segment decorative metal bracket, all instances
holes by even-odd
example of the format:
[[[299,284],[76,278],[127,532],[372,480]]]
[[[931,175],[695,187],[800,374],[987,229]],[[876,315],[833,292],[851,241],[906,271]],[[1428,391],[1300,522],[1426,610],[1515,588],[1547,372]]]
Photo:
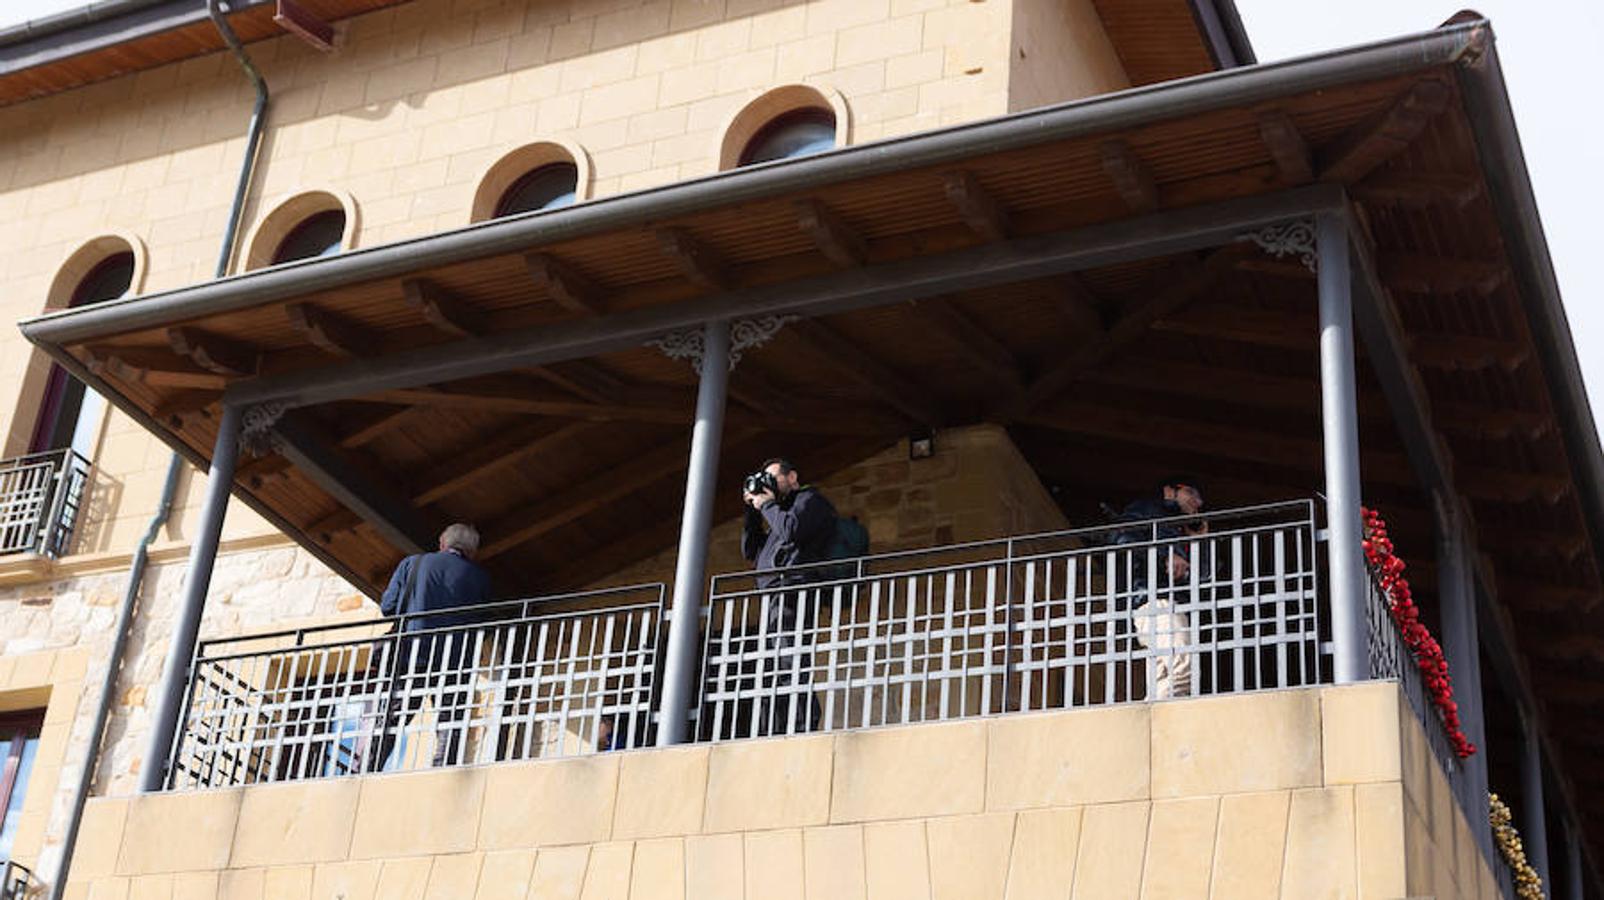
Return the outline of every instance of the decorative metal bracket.
[[[1296,254],[1301,264],[1311,272],[1318,272],[1317,246],[1313,220],[1301,219],[1294,221],[1266,226],[1256,231],[1240,235],[1239,240],[1250,240],[1267,254],[1279,258]]]
[[[240,440],[240,448],[257,457],[264,456],[271,452],[278,452],[282,446],[282,441],[273,428],[289,409],[287,404],[276,402],[269,402],[246,408],[243,412]]]
[[[758,318],[733,320],[730,325],[729,369],[733,371],[745,352],[768,343],[786,324],[798,320],[798,315],[772,315]],[[701,376],[705,351],[705,330],[698,327],[670,333],[660,338],[648,340],[645,345],[657,348],[668,358],[688,360],[696,373]]]

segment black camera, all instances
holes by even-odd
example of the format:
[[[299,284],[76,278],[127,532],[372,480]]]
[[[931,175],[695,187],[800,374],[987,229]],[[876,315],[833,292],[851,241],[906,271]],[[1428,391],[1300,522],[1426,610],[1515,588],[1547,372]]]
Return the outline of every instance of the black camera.
[[[765,470],[745,476],[743,486],[744,493],[757,495],[767,492],[778,496],[778,486],[774,475]]]

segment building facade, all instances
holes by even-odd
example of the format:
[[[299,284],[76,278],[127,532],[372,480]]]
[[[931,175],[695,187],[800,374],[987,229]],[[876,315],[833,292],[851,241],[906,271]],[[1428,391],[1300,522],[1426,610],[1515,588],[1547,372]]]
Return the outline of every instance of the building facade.
[[[1555,730],[1594,690],[1598,450],[1562,315],[1505,175],[1525,172],[1490,135],[1500,90],[1464,75],[1497,68],[1486,23],[1469,19],[1413,39],[1275,67],[1256,66],[1229,3],[1103,0],[657,0],[366,0],[215,5],[133,1],[0,34],[0,306],[20,328],[1,333],[0,738],[8,748],[0,852],[50,897],[1510,897],[1514,876],[1485,821],[1487,787],[1514,798],[1534,863],[1561,897],[1593,890],[1588,732]],[[786,455],[870,535],[872,557],[804,598],[805,662],[760,625],[781,600],[741,582],[739,474]],[[407,680],[406,645],[374,624],[389,572],[452,520],[477,521],[506,623],[455,629],[462,694]],[[1392,507],[1479,754],[1463,759],[1394,625],[1378,570],[1360,557],[1359,501]],[[1096,509],[1192,469],[1228,513],[1187,538],[1156,530],[1127,550]],[[1191,576],[1177,635],[1137,638],[1142,599],[1179,540],[1218,563]],[[1154,671],[1167,646],[1199,667],[1193,686],[1162,699]],[[820,722],[776,729],[774,708],[818,699]],[[453,766],[423,769],[457,722]],[[1498,555],[1520,534],[1539,535],[1514,563]]]

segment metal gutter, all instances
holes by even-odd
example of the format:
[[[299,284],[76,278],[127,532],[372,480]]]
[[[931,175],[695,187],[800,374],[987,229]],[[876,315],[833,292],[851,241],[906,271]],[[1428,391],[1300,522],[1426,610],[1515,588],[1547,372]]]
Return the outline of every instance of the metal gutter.
[[[22,25],[0,33],[0,77],[68,58],[98,51],[205,22],[210,18],[204,6],[191,0],[113,0]],[[233,14],[271,2],[267,0],[231,0],[228,13]]]
[[[1484,40],[1456,71],[1476,149],[1514,277],[1537,350],[1582,509],[1597,560],[1604,561],[1604,455],[1542,225],[1491,29],[1487,29]],[[1573,784],[1560,791],[1569,821],[1580,822],[1573,802]],[[1549,759],[1559,759],[1550,728],[1537,729]],[[1540,717],[1543,712],[1534,704],[1537,698],[1518,671],[1513,673],[1528,699],[1528,709]],[[1600,870],[1591,843],[1583,843],[1588,866],[1597,882]],[[1512,646],[1505,649],[1511,659],[1519,659]],[[1551,766],[1554,777],[1564,779],[1559,768]]]
[[[997,152],[1138,126],[1162,119],[1249,105],[1295,93],[1407,74],[1454,63],[1477,44],[1483,23],[1466,23],[1435,31],[1273,64],[1215,72],[936,131],[838,150],[807,158],[761,165],[571,206],[559,211],[530,213],[326,258],[290,263],[201,284],[75,310],[58,311],[25,320],[18,325],[32,342],[49,347],[166,325],[182,319],[229,312],[315,292],[489,256],[522,252],[532,247],[755,200],[805,192],[841,182],[964,160],[977,152]]]
[[[1258,65],[1258,60],[1234,0],[1213,0],[1212,6],[1218,18],[1223,35],[1236,61],[1237,66]]]

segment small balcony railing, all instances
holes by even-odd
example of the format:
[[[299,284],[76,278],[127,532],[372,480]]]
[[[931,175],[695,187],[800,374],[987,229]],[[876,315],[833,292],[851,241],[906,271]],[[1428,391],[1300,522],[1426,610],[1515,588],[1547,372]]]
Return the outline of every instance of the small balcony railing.
[[[0,868],[0,900],[23,900],[32,896],[32,892],[38,887],[39,883],[28,868],[14,861],[6,861]]]
[[[0,555],[34,553],[53,559],[68,553],[74,531],[80,519],[89,473],[89,462],[70,448],[0,460]]]
[[[1322,553],[1313,503],[1304,501],[1214,513],[1204,518],[1129,523],[878,556],[769,573],[740,573],[714,578],[705,637],[698,733],[705,740],[863,727],[1315,684],[1330,678],[1329,637],[1321,602]]]
[[[574,754],[644,745],[655,698],[658,637],[663,614],[663,586],[651,585],[462,608],[358,624],[329,626],[201,642],[193,661],[186,707],[167,780],[170,788],[214,787]]]

